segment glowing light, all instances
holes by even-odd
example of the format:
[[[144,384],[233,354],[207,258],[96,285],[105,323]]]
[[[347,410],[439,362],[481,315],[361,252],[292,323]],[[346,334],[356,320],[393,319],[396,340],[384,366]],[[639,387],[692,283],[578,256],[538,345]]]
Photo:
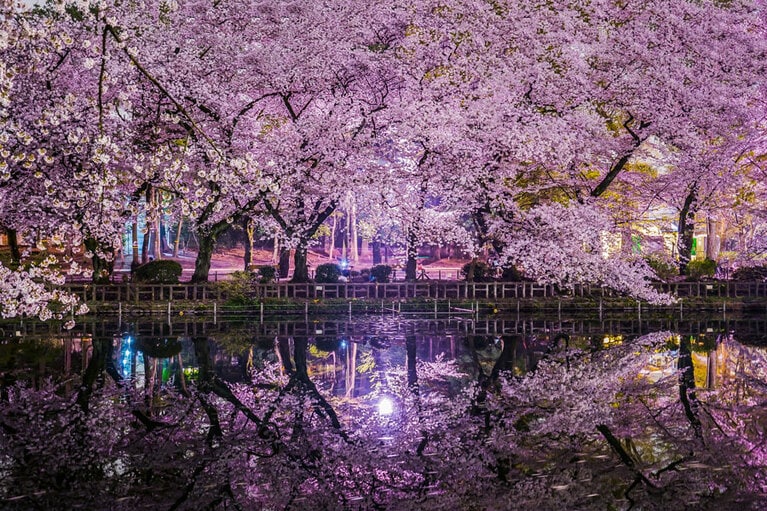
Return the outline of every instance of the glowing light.
[[[391,415],[394,411],[394,404],[392,400],[387,397],[382,397],[378,404],[378,414],[385,416]]]

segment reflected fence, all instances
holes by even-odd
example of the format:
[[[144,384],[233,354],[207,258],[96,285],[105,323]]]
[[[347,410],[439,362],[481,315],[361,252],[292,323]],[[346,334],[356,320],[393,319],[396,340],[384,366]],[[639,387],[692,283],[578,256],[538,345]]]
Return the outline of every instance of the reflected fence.
[[[437,300],[449,300],[509,301],[522,299],[579,297],[590,298],[618,298],[623,295],[610,289],[596,285],[576,285],[572,290],[562,291],[551,285],[542,285],[530,282],[468,282],[446,281],[417,281],[413,282],[373,283],[296,283],[284,282],[253,285],[247,292],[246,297],[253,300],[280,299],[297,299],[301,300],[326,299],[392,300],[418,298]],[[178,301],[185,300],[223,302],[233,297],[227,286],[214,282],[202,283],[158,284],[134,283],[110,284],[69,283],[62,286],[86,302],[126,302],[130,303]],[[657,283],[653,286],[658,290],[682,298],[767,298],[767,282],[717,281],[698,282]]]
[[[679,332],[690,335],[716,335],[735,331],[742,343],[767,345],[767,317],[750,315],[726,317],[713,317],[707,314],[672,317],[661,315],[639,317],[620,313],[600,318],[594,317],[578,318],[547,315],[539,316],[463,318],[410,318],[405,321],[382,321],[372,316],[357,318],[352,321],[341,318],[310,317],[305,320],[283,319],[235,321],[229,320],[215,321],[211,318],[174,318],[170,323],[150,318],[131,317],[120,321],[110,316],[81,318],[72,331],[62,331],[60,325],[54,322],[24,321],[9,321],[0,323],[0,343],[11,338],[44,339],[53,336],[86,336],[96,338],[111,338],[118,332],[130,330],[133,335],[148,339],[160,338],[208,336],[215,339],[224,336],[242,337],[250,342],[262,340],[273,341],[275,337],[344,338],[384,335],[396,338],[400,335],[441,336],[456,334],[496,337],[505,335],[548,336],[558,333],[581,336],[621,335],[631,337],[659,331]]]

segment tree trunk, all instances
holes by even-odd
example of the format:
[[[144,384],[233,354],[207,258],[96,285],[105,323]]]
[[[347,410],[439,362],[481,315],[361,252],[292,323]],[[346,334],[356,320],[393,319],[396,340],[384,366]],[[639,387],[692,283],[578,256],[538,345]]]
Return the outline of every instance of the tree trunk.
[[[706,254],[706,258],[712,260],[717,260],[719,256],[720,248],[719,228],[718,230],[719,222],[716,220],[708,217],[707,222],[707,231]]]
[[[280,245],[279,238],[275,235],[273,239],[273,250],[272,261],[273,263],[277,263],[281,261],[280,256],[279,247]],[[280,265],[280,271],[283,271],[281,270],[281,266]]]
[[[300,283],[309,282],[308,264],[307,262],[308,248],[306,242],[302,242],[295,248],[294,259],[294,273],[291,282]]]
[[[110,260],[103,258],[98,255],[100,247],[97,241],[92,238],[87,238],[84,244],[86,249],[93,254],[91,258],[93,271],[92,280],[95,283],[108,283],[113,272],[114,268],[114,257]]]
[[[253,251],[254,241],[255,225],[253,219],[248,217],[245,221],[245,228],[246,238],[245,242],[244,263],[244,270],[249,271],[253,263]]]
[[[160,194],[159,190],[155,189],[153,195],[153,204],[157,217],[153,226],[154,234],[152,251],[156,261],[162,258],[163,234],[162,225],[162,210]]]
[[[338,215],[333,215],[333,222],[331,230],[330,241],[330,246],[329,251],[328,262],[332,262],[334,260],[335,244],[335,239],[337,227],[338,219]]]
[[[172,253],[171,246],[169,242],[169,238],[170,234],[168,225],[164,222],[160,220],[159,225],[160,239],[161,243],[160,248],[161,255],[167,253]]]
[[[148,224],[147,222],[142,242],[141,255],[141,264],[147,263],[149,259],[149,252],[150,232],[148,228]]]
[[[132,229],[131,233],[132,237],[132,256],[131,271],[132,273],[139,264],[139,259],[138,232],[138,224],[135,220],[132,224]]]
[[[11,256],[11,262],[12,266],[19,266],[21,258],[21,254],[18,242],[18,232],[14,229],[7,229],[7,234],[8,240]]]
[[[286,248],[281,248],[279,252],[278,264],[279,268],[279,276],[282,278],[287,278],[289,274],[290,266],[290,249]]]
[[[356,204],[353,200],[350,211],[349,218],[350,246],[351,250],[350,257],[355,264],[359,262],[358,237],[356,226]]]
[[[155,260],[159,260],[162,259],[162,224],[159,218],[154,222],[154,230],[155,232],[153,240],[153,250],[152,250]]]
[[[469,265],[468,271],[465,277],[466,282],[474,282],[474,274],[477,263],[477,257],[473,257]]]
[[[677,368],[679,371],[679,386],[680,402],[682,403],[685,414],[692,427],[697,439],[702,439],[702,425],[699,418],[699,403],[696,397],[696,388],[690,338],[686,336],[682,336],[680,343],[679,354],[677,364]]]
[[[381,264],[382,260],[381,253],[381,245],[380,241],[375,240],[371,242],[372,250],[372,264],[377,265]]]
[[[174,242],[173,255],[174,258],[177,258],[179,254],[179,250],[182,230],[183,224],[183,216],[180,216],[179,221],[177,226],[177,230]]]
[[[406,269],[406,280],[411,281],[415,281],[417,278],[417,273],[418,237],[414,229],[411,225],[407,233],[407,245],[406,252],[407,256]]]
[[[687,275],[687,267],[692,257],[692,244],[694,236],[694,225],[695,215],[697,208],[697,185],[693,185],[690,190],[680,211],[678,222],[678,238],[677,247],[679,256],[678,265],[680,275]]]
[[[216,241],[217,233],[206,231],[198,231],[198,253],[195,262],[195,269],[190,281],[191,283],[202,282],[207,282],[208,280],[212,256]]]

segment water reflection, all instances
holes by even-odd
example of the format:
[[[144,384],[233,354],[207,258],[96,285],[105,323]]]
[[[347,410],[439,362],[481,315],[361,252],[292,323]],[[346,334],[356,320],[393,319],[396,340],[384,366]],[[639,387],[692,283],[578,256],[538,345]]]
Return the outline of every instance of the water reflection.
[[[16,334],[4,336],[0,344],[0,383],[4,388],[21,377],[37,384],[49,378],[65,380],[84,371],[95,352],[104,357],[103,368],[114,380],[130,380],[136,388],[171,385],[183,390],[188,380],[199,378],[199,362],[195,356],[194,339],[203,338],[210,342],[211,370],[224,381],[238,383],[250,381],[252,372],[276,362],[286,376],[294,372],[290,356],[296,342],[306,345],[307,374],[332,396],[352,398],[366,395],[386,384],[386,376],[381,371],[393,367],[406,367],[412,376],[415,362],[455,361],[460,372],[474,378],[494,380],[502,370],[522,375],[534,369],[540,359],[555,351],[575,348],[590,351],[610,348],[653,330],[669,330],[676,333],[676,346],[683,338],[691,353],[690,358],[697,387],[711,388],[716,385],[718,368],[722,363],[721,346],[715,342],[720,335],[732,333],[743,344],[763,344],[767,342],[767,322],[762,318],[732,318],[727,320],[693,319],[685,321],[663,318],[639,320],[632,317],[604,320],[590,319],[563,321],[559,318],[510,319],[494,318],[477,321],[367,317],[350,321],[322,318],[310,320],[262,322],[247,321],[215,322],[188,321],[172,323],[142,319],[117,324],[112,317],[82,322],[72,332],[60,332],[55,325],[30,322],[7,323],[3,331]],[[660,378],[670,371],[667,359],[662,367],[648,368],[650,378]],[[667,357],[678,358],[678,348],[670,345]]]
[[[708,503],[763,502],[766,492],[759,476],[764,443],[760,407],[764,400],[765,349],[737,341],[765,330],[764,318],[679,323],[669,318],[592,320],[490,318],[477,321],[363,317],[350,321],[322,318],[300,321],[155,323],[142,319],[118,323],[107,318],[80,324],[74,332],[62,333],[48,325],[21,323],[10,326],[22,334],[2,339],[3,407],[0,412],[4,482],[0,482],[0,495],[15,509],[81,507],[96,509],[188,509],[205,508],[356,509],[535,508],[628,509],[676,509]],[[637,337],[650,330],[649,320],[666,332]]]

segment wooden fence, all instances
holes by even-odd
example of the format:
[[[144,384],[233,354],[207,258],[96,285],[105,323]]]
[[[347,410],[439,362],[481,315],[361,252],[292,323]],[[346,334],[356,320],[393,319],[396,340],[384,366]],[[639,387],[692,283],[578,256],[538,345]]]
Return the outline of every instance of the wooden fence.
[[[418,281],[414,282],[372,283],[344,283],[330,284],[308,283],[279,283],[254,285],[248,293],[250,298],[259,299],[407,299],[411,298],[501,301],[537,298],[550,298],[570,296],[595,298],[602,297],[617,297],[621,295],[613,290],[599,286],[579,285],[569,292],[558,292],[553,286],[524,282],[500,282],[472,283],[452,281]],[[217,283],[141,284],[99,284],[69,283],[63,287],[87,302],[161,302],[187,300],[224,302],[229,298],[226,289]],[[713,281],[703,282],[684,282],[655,285],[658,290],[682,298],[750,298],[767,297],[767,282]]]

